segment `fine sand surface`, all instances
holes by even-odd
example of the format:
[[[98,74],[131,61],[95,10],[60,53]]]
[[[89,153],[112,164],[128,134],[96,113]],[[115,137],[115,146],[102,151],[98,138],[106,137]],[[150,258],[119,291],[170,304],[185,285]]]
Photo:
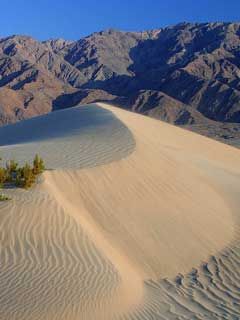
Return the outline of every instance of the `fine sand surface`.
[[[0,152],[3,159],[17,158],[21,163],[32,158],[37,151],[46,161],[48,169],[33,190],[3,190],[11,196],[12,200],[0,204],[0,320],[51,320],[134,319],[138,320],[159,319],[240,319],[240,241],[239,237],[240,213],[240,150],[231,147],[162,122],[103,104],[94,104],[56,112],[13,125],[0,128]]]

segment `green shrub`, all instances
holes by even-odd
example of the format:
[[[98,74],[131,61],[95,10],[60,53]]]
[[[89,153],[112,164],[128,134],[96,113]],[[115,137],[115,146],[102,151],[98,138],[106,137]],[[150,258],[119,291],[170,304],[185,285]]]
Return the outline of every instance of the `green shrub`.
[[[12,160],[11,160],[7,162],[6,165],[7,178],[6,179],[7,182],[14,182],[15,179],[18,166],[18,163],[16,161]]]
[[[15,184],[17,187],[22,187],[23,183],[24,185],[23,180],[23,168],[21,167],[20,169],[19,167],[16,173]]]
[[[39,175],[40,174],[45,170],[45,166],[42,158],[39,157],[38,154],[36,154],[34,159],[33,162],[33,172],[35,175]]]
[[[7,172],[5,168],[0,167],[0,188],[1,188],[3,187],[5,182],[6,182],[7,178]]]
[[[34,183],[36,180],[36,176],[33,172],[33,170],[30,166],[30,165],[26,163],[24,167],[20,168],[19,169],[17,172],[15,182],[17,186],[22,187],[26,189],[30,188]]]
[[[0,202],[4,201],[11,200],[11,198],[5,195],[1,194],[0,195]]]
[[[38,175],[42,173],[45,169],[45,167],[43,159],[41,158],[36,154],[36,155],[33,161],[33,167],[31,167],[27,162],[23,167],[19,167],[17,162],[13,160],[8,161],[6,164],[6,168],[0,167],[0,187],[4,187],[5,183],[8,183],[13,184],[18,187],[26,188],[27,189],[31,187],[34,183],[35,182]]]
[[[10,173],[15,172],[16,172],[18,165],[18,164],[15,160],[11,160],[6,163],[6,168]]]

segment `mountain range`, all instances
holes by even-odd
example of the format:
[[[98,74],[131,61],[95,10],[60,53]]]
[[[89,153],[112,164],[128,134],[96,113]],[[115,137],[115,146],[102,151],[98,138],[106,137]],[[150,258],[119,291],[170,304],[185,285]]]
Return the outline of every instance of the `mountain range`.
[[[178,125],[180,125],[205,135],[237,145],[240,139],[240,23],[222,23],[182,23],[161,29],[139,32],[125,32],[112,29],[96,33],[76,41],[67,41],[60,38],[41,42],[27,36],[14,35],[0,40],[0,125],[7,124],[60,109],[98,101],[102,101]]]

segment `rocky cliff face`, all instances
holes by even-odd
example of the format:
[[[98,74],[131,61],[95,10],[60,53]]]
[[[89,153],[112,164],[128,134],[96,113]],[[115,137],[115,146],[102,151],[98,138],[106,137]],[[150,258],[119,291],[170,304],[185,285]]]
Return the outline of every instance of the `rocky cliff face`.
[[[23,36],[12,36],[0,40],[0,120],[1,124],[12,122],[61,108],[69,107],[79,103],[86,103],[94,101],[107,101],[120,106],[180,125],[203,126],[217,126],[221,123],[226,123],[229,127],[233,122],[236,129],[233,134],[237,135],[240,116],[240,23],[217,23],[195,24],[183,23],[174,26],[152,31],[138,32],[124,32],[109,30],[93,34],[78,41],[66,41],[62,39],[39,42],[29,37]]]

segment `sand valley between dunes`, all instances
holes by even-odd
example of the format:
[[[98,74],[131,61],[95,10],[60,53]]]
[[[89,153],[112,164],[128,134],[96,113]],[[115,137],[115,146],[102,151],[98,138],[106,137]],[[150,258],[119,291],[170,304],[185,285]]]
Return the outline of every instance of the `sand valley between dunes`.
[[[240,319],[240,150],[165,123],[104,104],[99,103],[59,111],[0,128],[0,154],[4,161],[11,158],[17,159],[22,163],[32,158],[36,152],[44,158],[48,169],[31,191],[11,189],[3,191],[13,199],[0,204],[0,320],[91,320],[130,319],[134,320],[177,319]]]

